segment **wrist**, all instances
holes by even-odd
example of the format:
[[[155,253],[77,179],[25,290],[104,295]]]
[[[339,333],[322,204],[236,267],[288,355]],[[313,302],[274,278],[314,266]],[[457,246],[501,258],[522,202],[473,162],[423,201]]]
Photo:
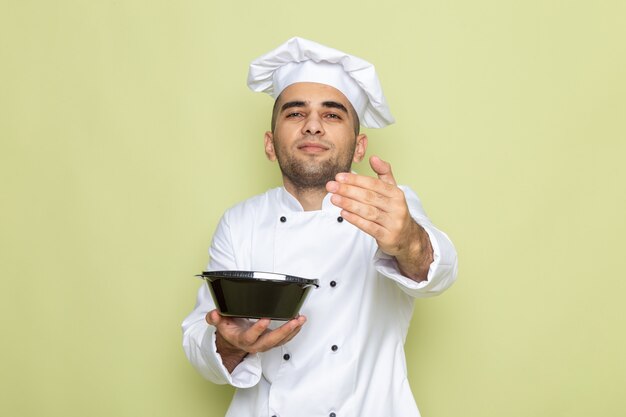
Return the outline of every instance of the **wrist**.
[[[396,261],[401,272],[406,276],[418,282],[426,280],[430,266],[434,258],[433,251],[428,234],[423,227],[416,222],[414,220],[412,225],[413,231],[407,236],[411,236],[409,242],[406,246],[406,250],[395,256]]]
[[[236,347],[225,339],[220,333],[216,331],[216,340],[215,342],[217,353],[221,356],[223,365],[227,368],[229,372],[233,373],[232,372],[237,365],[242,362],[244,358],[248,355],[248,352]]]

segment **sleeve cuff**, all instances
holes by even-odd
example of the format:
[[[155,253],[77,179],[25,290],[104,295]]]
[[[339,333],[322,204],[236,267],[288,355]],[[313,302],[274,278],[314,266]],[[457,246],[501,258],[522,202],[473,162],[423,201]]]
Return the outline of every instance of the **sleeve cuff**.
[[[378,272],[398,283],[401,289],[410,296],[417,297],[427,297],[437,295],[444,291],[452,285],[456,278],[457,264],[457,258],[455,249],[447,235],[431,226],[415,219],[424,229],[427,233],[429,237],[433,251],[433,261],[430,266],[426,280],[421,282],[415,281],[403,275],[399,269],[395,258],[385,253],[379,248],[374,257],[374,264]]]
[[[211,357],[206,361],[212,369],[213,373],[220,374],[227,383],[237,388],[249,388],[255,386],[260,380],[262,372],[260,354],[250,354],[233,370],[232,374],[223,366],[221,357],[216,348],[216,333],[214,327],[209,326],[201,342],[201,349],[206,355]]]

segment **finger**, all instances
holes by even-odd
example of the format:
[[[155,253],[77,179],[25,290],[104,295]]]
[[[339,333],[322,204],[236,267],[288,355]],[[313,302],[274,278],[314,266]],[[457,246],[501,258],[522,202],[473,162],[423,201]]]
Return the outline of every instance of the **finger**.
[[[284,324],[276,330],[281,330],[274,335],[274,341],[276,342],[276,346],[282,345],[286,343],[298,334],[302,328],[304,323],[306,322],[306,318],[303,316],[299,316],[295,318]]]
[[[379,210],[388,211],[392,208],[391,198],[375,191],[347,184],[343,184],[336,182],[329,182],[327,185],[327,190],[333,194],[331,201],[337,206],[352,211],[349,205],[345,205],[351,202],[359,202],[373,207]]]
[[[221,316],[216,309],[210,311],[206,314],[205,319],[209,325],[217,326],[221,319]]]
[[[389,222],[390,217],[387,211],[390,208],[383,209],[368,203],[365,203],[345,197],[336,194],[331,196],[331,202],[345,211],[349,212],[369,221],[374,222],[383,226]]]
[[[391,169],[391,165],[377,156],[373,156],[369,158],[370,165],[377,174],[379,179],[389,184],[396,185],[396,182]]]
[[[351,173],[338,173],[335,178],[336,181],[330,181],[327,185],[327,190],[330,192],[337,192],[332,190],[334,185],[330,183],[346,184],[373,191],[388,197],[393,197],[398,195],[399,188],[394,185],[377,178]]]
[[[354,213],[342,210],[341,214],[344,219],[358,228],[371,236],[378,242],[384,242],[387,237],[389,233],[388,229],[381,225],[375,222],[366,219]]]
[[[211,310],[205,317],[207,323],[216,327],[220,333],[239,333],[251,327],[251,323],[248,319],[231,317],[221,315],[218,310]]]
[[[269,326],[271,321],[268,319],[260,319],[241,334],[241,342],[246,345],[251,345],[255,344],[258,340],[267,330]]]
[[[276,329],[266,333],[253,345],[251,347],[253,351],[260,352],[268,350],[272,348],[283,344],[290,340],[299,332],[306,320],[305,316],[300,316],[285,323]]]
[[[292,332],[282,340],[281,340],[277,346],[281,346],[287,343],[293,339],[302,329],[302,326],[301,326],[299,327],[298,327]]]

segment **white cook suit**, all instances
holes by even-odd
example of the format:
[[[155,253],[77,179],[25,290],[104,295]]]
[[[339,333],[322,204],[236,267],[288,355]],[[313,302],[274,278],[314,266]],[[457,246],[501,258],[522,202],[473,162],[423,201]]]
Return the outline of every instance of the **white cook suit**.
[[[281,187],[252,198],[228,210],[221,220],[213,237],[207,270],[250,270],[280,273],[318,279],[320,287],[311,289],[300,312],[308,318],[299,334],[287,344],[263,353],[249,355],[229,374],[215,348],[215,328],[205,321],[206,313],[215,308],[207,284],[200,287],[195,310],[183,321],[183,346],[189,360],[202,376],[218,384],[228,383],[237,388],[226,417],[418,417],[419,413],[407,380],[404,344],[412,313],[414,298],[436,295],[449,287],[456,278],[457,266],[456,251],[446,235],[435,228],[425,214],[416,194],[402,186],[412,216],[428,233],[434,253],[427,280],[419,283],[402,275],[394,259],[379,250],[374,239],[340,217],[340,209],[330,202],[330,194],[325,197],[321,211],[305,211],[297,200]]]

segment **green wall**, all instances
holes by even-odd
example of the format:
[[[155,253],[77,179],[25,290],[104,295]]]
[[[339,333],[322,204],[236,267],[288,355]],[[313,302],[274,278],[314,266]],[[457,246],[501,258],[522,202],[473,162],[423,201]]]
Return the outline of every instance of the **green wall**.
[[[407,344],[410,381],[424,417],[621,416],[625,409],[626,341],[624,326],[626,203],[626,57],[623,1],[478,0],[474,1],[351,1],[285,2],[9,0],[0,2],[0,321],[0,414],[8,416],[116,417],[223,416],[233,391],[204,382],[187,363],[181,346],[180,322],[192,308],[199,281],[192,276],[203,269],[212,232],[224,208],[280,183],[276,168],[263,156],[262,133],[268,127],[271,99],[246,89],[247,62],[293,36],[307,37],[374,61],[398,123],[370,134],[370,151],[392,162],[397,179],[417,190],[430,217],[453,238],[460,255],[459,282],[444,296],[418,302]],[[370,173],[363,163],[355,169]]]

